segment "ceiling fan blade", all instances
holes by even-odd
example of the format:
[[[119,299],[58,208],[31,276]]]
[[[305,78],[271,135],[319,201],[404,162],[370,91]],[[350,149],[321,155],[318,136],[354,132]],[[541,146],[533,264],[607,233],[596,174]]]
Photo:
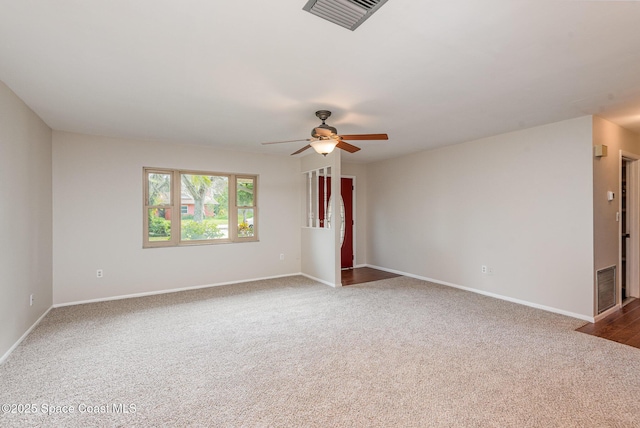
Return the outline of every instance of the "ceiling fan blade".
[[[292,156],[300,153],[312,147],[311,146],[310,144],[302,148],[291,154]]]
[[[354,134],[352,135],[341,135],[340,138],[346,140],[388,140],[388,135],[386,134]]]
[[[286,143],[304,141],[311,141],[311,139],[296,139],[294,140],[279,141],[273,142],[266,142],[260,143],[263,145],[275,144]]]
[[[362,149],[360,149],[360,148],[341,140],[339,140],[338,144],[335,146],[350,153],[354,153]]]

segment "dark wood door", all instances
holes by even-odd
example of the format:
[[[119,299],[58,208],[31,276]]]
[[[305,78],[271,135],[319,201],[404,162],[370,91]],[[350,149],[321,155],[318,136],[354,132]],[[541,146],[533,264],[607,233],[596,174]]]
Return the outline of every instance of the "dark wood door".
[[[353,178],[341,178],[341,193],[344,205],[345,213],[345,220],[344,224],[345,228],[344,237],[341,248],[341,268],[352,268],[353,266],[354,253],[353,248],[353,227],[354,223],[353,214]]]
[[[335,209],[335,216],[338,222],[337,227],[342,227],[341,215],[342,205],[344,206],[344,234],[342,238],[341,249],[341,268],[352,268],[354,256],[353,252],[353,227],[354,223],[353,212],[353,178],[341,178],[341,191],[342,201],[338,200],[334,200],[332,209]],[[322,228],[324,226],[326,217],[324,205],[325,201],[325,185],[324,180],[319,180],[319,190],[318,188],[320,224]],[[326,201],[330,201],[331,195],[331,177],[326,179],[326,188],[327,194]]]

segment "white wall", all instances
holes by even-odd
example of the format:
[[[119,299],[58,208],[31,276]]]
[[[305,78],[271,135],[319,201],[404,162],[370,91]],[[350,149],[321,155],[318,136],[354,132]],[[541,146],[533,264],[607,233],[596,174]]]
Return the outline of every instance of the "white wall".
[[[53,135],[54,289],[54,305],[118,296],[300,273],[299,159],[217,150],[202,147],[89,136],[55,131]],[[142,170],[144,166],[223,172],[259,174],[258,194],[260,242],[149,249],[142,249],[143,224]],[[104,269],[104,278],[96,278],[96,269]],[[280,261],[280,254],[285,254],[285,261]]]
[[[586,318],[593,316],[593,213],[592,129],[591,116],[570,120],[429,151],[368,165],[368,263],[374,265],[518,300]],[[494,275],[481,274],[481,264],[494,268]]]
[[[305,206],[308,189],[308,182],[304,173],[321,168],[330,168],[331,177],[341,177],[341,155],[340,150],[335,150],[325,157],[313,152],[301,159],[299,178],[301,201],[300,209],[302,229],[301,250],[302,255],[301,272],[310,277],[334,287],[341,286],[340,251],[339,252],[340,232],[339,228],[322,229],[306,227],[306,219],[307,207]],[[331,195],[340,194],[340,180],[331,180]],[[333,217],[330,224],[335,224]]]
[[[14,94],[4,83],[0,82],[0,238],[0,345],[0,360],[35,322],[50,308],[52,301],[52,246],[51,129]],[[33,306],[29,305],[29,294],[34,294],[35,300]]]

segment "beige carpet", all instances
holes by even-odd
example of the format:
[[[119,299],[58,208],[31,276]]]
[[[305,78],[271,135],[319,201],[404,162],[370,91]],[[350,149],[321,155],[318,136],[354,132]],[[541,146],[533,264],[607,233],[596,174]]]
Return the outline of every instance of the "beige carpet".
[[[573,331],[581,321],[449,288],[403,277],[335,289],[298,277],[294,277],[188,292],[54,309],[0,368],[0,405],[31,405],[20,410],[38,410],[35,414],[0,413],[0,426],[103,427],[114,426],[317,427],[397,426],[409,427],[640,427],[640,350]],[[55,413],[63,410],[65,405],[75,413]]]

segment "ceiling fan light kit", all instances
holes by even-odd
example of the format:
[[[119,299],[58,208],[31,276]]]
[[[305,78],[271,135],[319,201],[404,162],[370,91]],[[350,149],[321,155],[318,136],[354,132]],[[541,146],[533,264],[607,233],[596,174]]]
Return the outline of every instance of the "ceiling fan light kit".
[[[337,136],[337,129],[324,123],[326,119],[331,116],[331,112],[327,110],[320,110],[315,113],[318,118],[322,120],[322,124],[312,129],[311,134],[315,140],[310,143],[311,146],[316,152],[325,156],[333,151],[339,142],[334,136]]]
[[[301,141],[307,141],[311,143],[291,154],[296,155],[303,152],[309,148],[313,148],[316,152],[325,156],[333,151],[336,147],[353,154],[361,149],[343,140],[388,140],[388,134],[366,134],[338,135],[336,128],[326,124],[325,120],[331,116],[331,112],[327,110],[317,110],[316,115],[322,122],[322,124],[312,129],[311,133],[312,139],[289,140],[285,141],[269,142],[262,143],[263,145],[285,143]]]
[[[325,156],[333,151],[337,145],[339,141],[331,139],[325,140],[317,140],[310,143],[311,146],[316,152]]]

